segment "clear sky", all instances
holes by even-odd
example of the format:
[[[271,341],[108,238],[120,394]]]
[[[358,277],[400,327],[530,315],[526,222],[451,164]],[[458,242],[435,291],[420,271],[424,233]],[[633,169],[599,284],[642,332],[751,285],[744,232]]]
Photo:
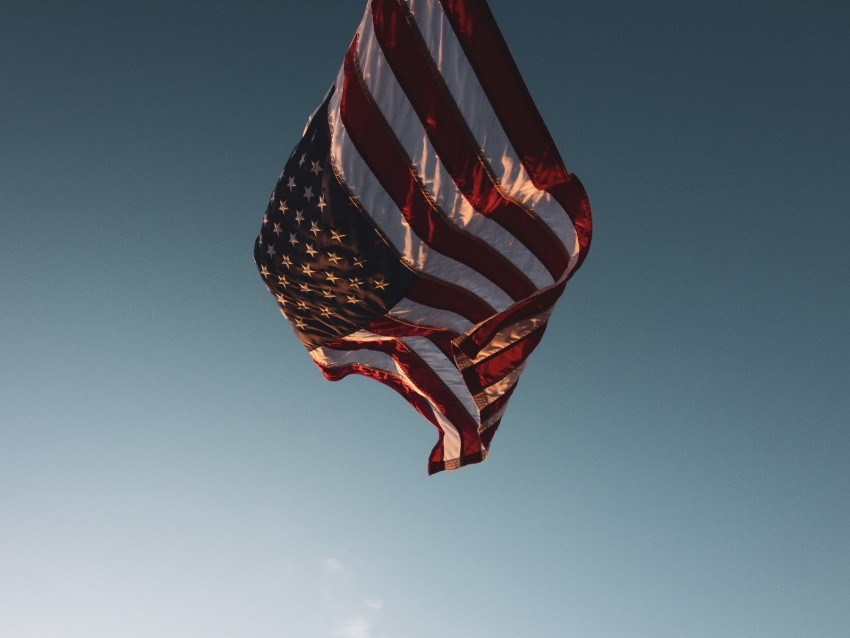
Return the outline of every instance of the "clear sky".
[[[426,460],[435,430],[391,390],[361,377],[326,383],[282,318],[256,272],[251,253],[269,193],[302,128],[336,73],[364,6],[357,0],[310,2],[6,2],[0,11],[0,635],[12,638],[332,638],[422,638],[438,635],[498,638],[846,638],[850,633],[850,76],[850,4],[841,1],[565,2],[492,0],[491,6],[566,162],[588,188],[596,226],[590,256],[561,299],[542,346],[532,357],[485,463],[427,478]]]

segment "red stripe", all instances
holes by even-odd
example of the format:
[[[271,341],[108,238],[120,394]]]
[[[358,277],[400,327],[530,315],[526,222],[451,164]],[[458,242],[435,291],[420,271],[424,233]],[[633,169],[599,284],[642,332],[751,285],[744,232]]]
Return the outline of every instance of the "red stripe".
[[[545,124],[536,107],[487,4],[482,0],[439,0],[459,40],[514,149],[517,153],[535,186],[550,193],[561,205],[569,215],[577,232],[580,248],[579,260],[583,261],[591,240],[592,223],[589,202],[583,187],[574,175],[569,174]]]
[[[372,6],[375,35],[391,68],[418,115],[438,155],[460,190],[475,209],[497,222],[512,234],[543,263],[554,279],[559,279],[569,263],[569,256],[554,232],[529,209],[504,196],[495,183],[491,170],[481,156],[481,151],[435,65],[420,34],[409,19],[407,7],[401,8],[399,0],[373,0]],[[533,284],[527,295],[535,290]]]
[[[482,240],[460,229],[449,222],[444,215],[425,195],[424,188],[412,169],[411,162],[400,147],[398,141],[366,91],[356,64],[357,37],[345,57],[343,89],[340,105],[341,116],[351,140],[366,163],[419,237],[434,249],[478,271],[515,300],[526,296],[535,289],[526,276],[502,255]]]
[[[474,324],[481,322],[497,314],[495,309],[475,295],[467,290],[444,281],[418,273],[418,277],[410,289],[404,295],[412,301],[437,309],[450,311],[464,317]]]
[[[463,375],[471,392],[476,394],[493,384],[499,381],[522,365],[527,358],[539,343],[546,329],[546,323],[506,347],[463,371]]]

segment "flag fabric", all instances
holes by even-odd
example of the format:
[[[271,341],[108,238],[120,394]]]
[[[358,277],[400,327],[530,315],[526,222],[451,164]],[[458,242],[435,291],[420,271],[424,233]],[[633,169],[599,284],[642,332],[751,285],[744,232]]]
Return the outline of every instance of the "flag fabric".
[[[568,172],[530,96],[485,0],[371,0],[332,86],[286,164],[270,200],[253,253],[264,282],[324,376],[334,381],[353,373],[373,378],[396,390],[437,429],[438,441],[428,459],[428,474],[483,461],[528,358],[541,339],[556,301],[586,256],[591,236],[591,214],[586,192],[576,177]]]

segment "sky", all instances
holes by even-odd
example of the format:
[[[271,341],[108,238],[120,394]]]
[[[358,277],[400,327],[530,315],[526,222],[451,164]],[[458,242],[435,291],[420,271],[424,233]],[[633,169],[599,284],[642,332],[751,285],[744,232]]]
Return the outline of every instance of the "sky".
[[[226,638],[422,638],[435,635],[555,638],[846,638],[850,629],[850,256],[850,39],[850,5],[841,1],[569,2],[491,0],[490,5],[567,165],[585,183],[594,212],[594,238],[588,259],[567,288],[513,398],[485,463],[426,477],[426,459],[437,437],[433,428],[388,388],[359,377],[331,384],[322,378],[263,286],[250,254],[270,192],[310,113],[330,86],[362,13],[362,2],[5,2],[0,9],[0,635],[16,638]]]

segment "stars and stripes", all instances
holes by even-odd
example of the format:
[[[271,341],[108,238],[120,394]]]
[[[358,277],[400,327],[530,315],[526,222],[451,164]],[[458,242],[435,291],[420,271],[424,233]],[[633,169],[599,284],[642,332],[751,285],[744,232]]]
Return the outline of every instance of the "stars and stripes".
[[[326,378],[335,380],[356,372],[392,386],[437,428],[439,439],[429,458],[429,474],[483,460],[528,357],[541,339],[555,302],[587,253],[592,228],[589,204],[581,183],[567,171],[515,65],[484,0],[371,0],[335,81],[283,170],[266,212],[254,253],[262,278]]]

